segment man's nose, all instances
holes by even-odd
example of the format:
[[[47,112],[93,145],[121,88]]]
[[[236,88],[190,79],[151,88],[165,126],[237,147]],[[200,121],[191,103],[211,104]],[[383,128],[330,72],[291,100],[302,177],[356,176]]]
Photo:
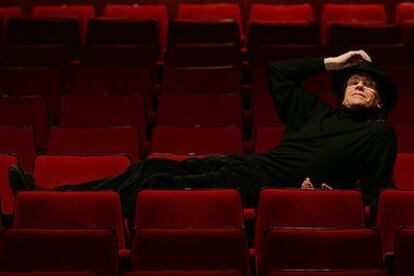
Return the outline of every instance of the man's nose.
[[[363,89],[364,86],[363,81],[359,81],[356,86],[357,89],[363,90],[364,88]]]

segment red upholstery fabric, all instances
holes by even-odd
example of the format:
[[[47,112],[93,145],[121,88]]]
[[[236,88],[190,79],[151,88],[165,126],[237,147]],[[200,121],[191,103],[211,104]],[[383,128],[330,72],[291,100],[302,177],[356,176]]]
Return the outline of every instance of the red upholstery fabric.
[[[168,47],[175,47],[181,44],[203,44],[210,47],[214,44],[230,44],[240,46],[240,29],[237,21],[225,19],[220,20],[188,19],[177,19],[171,22],[168,38]]]
[[[272,45],[276,45],[279,46],[284,45],[287,47],[308,46],[316,46],[320,47],[319,34],[319,26],[315,24],[300,23],[283,23],[273,22],[251,21],[248,26],[248,40],[249,54],[252,55],[252,51],[256,48]],[[276,55],[282,57],[283,53],[274,53],[270,55]],[[255,62],[253,57],[251,57],[252,62]],[[285,48],[284,52],[287,52]]]
[[[18,164],[18,160],[16,156],[8,155],[0,155],[0,189],[1,209],[3,214],[14,214],[14,196],[10,188],[9,181],[8,170],[11,165]]]
[[[176,17],[177,19],[196,20],[214,21],[221,20],[233,20],[237,22],[240,28],[240,34],[243,34],[242,27],[241,10],[239,4],[234,4],[225,3],[221,4],[179,4]]]
[[[0,276],[98,276],[98,274],[94,272],[0,272]]]
[[[257,95],[253,100],[253,108],[252,106],[253,114],[253,130],[260,126],[283,126],[283,124],[280,120],[276,112],[274,104],[272,99],[270,95]]]
[[[142,271],[169,271],[173,270],[189,271],[212,270],[230,270],[243,271],[245,275],[250,275],[247,249],[246,234],[241,229],[147,229],[143,228],[136,231],[133,240],[131,252],[131,270]]]
[[[240,46],[236,44],[230,44],[226,43],[220,44],[211,44],[211,45],[203,43],[199,44],[178,44],[169,47],[164,59],[166,66],[172,67],[176,66],[199,67],[224,66],[240,66],[241,62],[241,53]]]
[[[240,35],[240,30],[239,25],[236,21],[226,20],[211,21],[201,20],[196,21],[184,19],[171,21],[168,37],[168,47],[166,55],[164,59],[167,67],[178,66],[208,67],[217,66],[240,66],[241,62]]]
[[[205,155],[218,154],[243,153],[243,149],[241,129],[237,127],[166,127],[153,127],[152,146],[151,153],[169,153],[181,155]]]
[[[61,6],[37,6],[32,8],[32,15],[40,17],[64,17],[75,18],[80,21],[81,31],[81,36],[83,41],[85,40],[88,22],[91,18],[95,17],[94,7],[85,5],[80,6],[68,5],[70,6],[65,5]]]
[[[179,155],[167,153],[152,153],[147,156],[147,159],[152,159],[161,158],[173,160],[180,161],[190,158],[204,158],[208,156],[204,155]]]
[[[414,144],[412,143],[414,135],[414,127],[410,126],[395,126],[395,128],[397,139],[397,143],[398,147],[397,148],[399,153],[409,153],[414,152]]]
[[[241,99],[239,95],[163,95],[159,97],[158,106],[158,113],[157,125],[176,126],[236,126],[243,127],[242,108]]]
[[[364,208],[362,194],[354,190],[311,190],[289,189],[263,189],[260,194],[256,225],[255,238],[255,244],[257,260],[261,259],[261,248],[265,231],[270,227],[365,227]],[[312,206],[312,208],[304,208],[304,206]]]
[[[244,276],[243,272],[237,271],[229,271],[225,270],[219,271],[218,270],[214,271],[210,270],[211,271],[189,271],[191,272],[185,271],[150,271],[142,272],[136,271],[126,272],[122,275],[127,276]],[[2,276],[1,273],[0,276]]]
[[[55,67],[61,70],[66,70],[71,61],[70,53],[69,48],[62,44],[45,44],[41,45],[7,45],[4,49],[4,61],[3,61],[6,66],[25,66],[34,67],[38,66]]]
[[[164,72],[162,91],[163,94],[226,94],[233,93],[240,94],[241,86],[241,72],[239,67],[229,66],[219,66],[215,67],[165,67]]]
[[[384,66],[384,69],[389,77],[394,81],[400,92],[402,97],[406,96],[403,94],[412,94],[414,93],[414,89],[412,87],[410,79],[411,77],[414,73],[414,67],[412,66]],[[393,110],[393,112],[398,112],[398,107]]]
[[[278,271],[270,272],[265,275],[270,276],[387,276],[388,274],[386,271],[382,270],[378,270],[372,269],[374,270],[347,270],[327,271],[323,270],[319,271],[312,271],[314,270],[306,271],[287,271],[289,272],[282,271]]]
[[[394,241],[397,230],[402,226],[414,226],[414,215],[411,211],[414,205],[414,190],[385,190],[380,193],[378,206],[376,226],[380,233],[381,237],[381,242],[384,254],[387,253],[392,252],[394,248]]]
[[[130,159],[126,156],[91,156],[66,156],[44,155],[40,155],[35,158],[34,171],[34,175],[37,185],[46,188],[50,188],[62,185],[83,183],[94,180],[113,176],[124,172],[131,163]]]
[[[20,7],[1,7],[0,10],[0,41],[4,41],[5,36],[6,34],[7,26],[7,22],[9,17],[20,16],[22,13],[22,11]]]
[[[103,127],[126,126],[134,126],[139,130],[140,145],[144,150],[147,146],[147,133],[146,118],[143,99],[140,95],[109,95],[105,96],[101,95],[86,96],[86,95],[66,95],[61,97],[59,124],[62,127]]]
[[[133,161],[137,161],[140,159],[140,155],[138,131],[135,127],[118,127],[96,128],[63,128],[55,127],[50,129],[47,152],[47,154],[73,155],[82,154],[98,154],[103,155],[124,154],[130,157]]]
[[[276,228],[267,230],[263,244],[262,265],[261,270],[263,275],[275,269],[372,269],[381,269],[383,265],[380,244],[380,240],[378,232],[373,229],[305,229],[302,228],[279,229]]]
[[[394,249],[395,259],[393,267],[393,275],[412,275],[414,268],[412,260],[412,256],[414,248],[414,229],[412,228],[405,227],[398,230],[396,234],[396,237]]]
[[[45,148],[48,134],[48,110],[46,100],[39,96],[13,96],[9,97],[4,97],[0,98],[0,125],[5,126],[32,126],[34,131],[37,146],[40,147]]]
[[[279,142],[281,142],[284,132],[284,128],[282,127],[258,127],[256,128],[255,139],[255,153],[265,153],[271,150],[281,143]]]
[[[412,3],[406,2],[400,2],[402,3],[398,3],[395,7],[394,15],[395,15],[394,19],[394,23],[397,24],[402,24],[407,20],[413,20],[414,18],[414,6]]]
[[[33,135],[33,129],[30,127],[0,127],[0,154],[15,154],[19,160],[19,164],[24,171],[31,172],[33,167],[33,158],[35,154],[35,143]]]
[[[59,17],[27,16],[21,17],[13,17],[8,20],[8,30],[6,40],[7,43],[12,44],[38,45],[41,44],[64,44],[70,48],[72,57],[78,57],[80,53],[81,39],[81,24],[79,20],[73,17]]]
[[[117,243],[113,231],[106,229],[84,229],[80,230],[66,229],[6,229],[3,234],[1,240],[0,261],[0,270],[7,271],[93,271],[102,276],[115,276],[118,272]]]
[[[123,222],[120,199],[118,194],[112,191],[92,192],[53,192],[19,192],[16,197],[15,220],[14,218],[13,227],[24,228],[110,228],[115,231],[120,248],[125,248],[125,244]]]
[[[161,42],[164,49],[166,46],[167,36],[168,30],[169,20],[167,8],[165,5],[105,5],[104,15],[110,17],[124,18],[144,20],[150,20],[155,19],[158,21],[161,40]]]
[[[58,96],[61,91],[62,85],[62,77],[60,69],[48,67],[2,67],[0,70],[0,94],[12,96],[21,95],[39,95],[44,97],[47,101],[49,112],[56,117],[58,108]]]
[[[312,6],[308,3],[303,4],[277,5],[252,4],[249,18],[249,22],[258,21],[262,22],[287,23],[291,22],[296,23],[302,22],[310,24],[315,22],[314,15]]]
[[[397,156],[394,167],[393,176],[393,182],[396,188],[414,188],[414,172],[412,168],[414,167],[414,154],[406,153],[398,153]]]
[[[394,109],[390,114],[390,120],[394,125],[399,126],[410,125],[414,125],[414,115],[412,111],[411,113],[412,108],[411,103],[414,102],[414,94],[406,94],[398,96],[400,97]]]
[[[328,32],[330,27],[333,23],[347,23],[368,25],[371,24],[386,24],[387,22],[385,9],[384,5],[380,4],[360,4],[356,5],[352,4],[324,4],[322,9],[321,22],[321,39],[323,44],[326,46],[329,40],[328,36]]]
[[[152,99],[153,95],[153,90],[155,82],[153,70],[148,68],[104,68],[82,67],[78,67],[72,71],[71,86],[70,90],[72,94],[85,95],[99,95],[106,94],[110,95],[129,94],[141,94],[144,99],[145,106],[147,110],[153,110],[153,103]]]
[[[115,68],[128,68],[135,67],[136,70],[139,67],[145,69],[151,69],[151,67],[155,67],[159,57],[159,50],[148,45],[126,44],[95,44],[93,45],[86,45],[84,48],[82,60],[82,64],[89,68],[96,67],[107,67],[105,68],[112,67],[110,70],[120,71]],[[148,74],[148,78],[145,82],[151,80],[151,78]],[[78,88],[82,90],[82,87]]]
[[[238,191],[230,189],[226,190],[182,190],[178,191],[154,190],[145,190],[138,192],[135,216],[135,227],[146,228],[151,228],[155,227],[162,228],[206,228],[229,227],[243,227],[244,223],[240,195]]]

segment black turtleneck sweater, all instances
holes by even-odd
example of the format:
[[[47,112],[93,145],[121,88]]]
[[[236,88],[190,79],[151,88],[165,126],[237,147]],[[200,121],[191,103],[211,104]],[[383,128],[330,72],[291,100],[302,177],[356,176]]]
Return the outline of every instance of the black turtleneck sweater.
[[[361,111],[355,111],[344,108],[337,110],[322,102],[318,97],[307,92],[301,85],[301,81],[315,74],[325,71],[324,63],[322,58],[305,58],[301,59],[276,62],[270,65],[268,69],[268,80],[274,102],[278,113],[286,128],[281,144],[266,154],[241,156],[232,158],[243,158],[246,163],[249,173],[238,171],[243,175],[264,186],[283,187],[299,187],[305,178],[309,177],[314,185],[319,188],[321,183],[327,183],[335,189],[354,189],[359,188],[364,194],[365,202],[375,206],[379,191],[382,187],[391,185],[393,165],[396,155],[396,139],[394,130],[388,122],[377,118],[377,114]]]

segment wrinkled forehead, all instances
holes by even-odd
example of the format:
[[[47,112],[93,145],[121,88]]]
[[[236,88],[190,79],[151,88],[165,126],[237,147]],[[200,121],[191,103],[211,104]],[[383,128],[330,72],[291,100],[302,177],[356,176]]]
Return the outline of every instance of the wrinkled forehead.
[[[349,78],[349,79],[353,79],[368,80],[376,81],[376,78],[372,75],[368,73],[362,72],[357,72],[359,73],[352,74]]]

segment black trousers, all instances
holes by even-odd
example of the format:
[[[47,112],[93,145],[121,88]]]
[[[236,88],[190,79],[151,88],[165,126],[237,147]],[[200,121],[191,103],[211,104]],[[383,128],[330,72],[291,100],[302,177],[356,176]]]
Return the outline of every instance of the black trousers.
[[[239,176],[228,167],[229,162],[227,158],[213,156],[208,158],[198,159],[193,158],[182,161],[177,161],[165,159],[148,159],[132,164],[124,173],[111,177],[97,180],[86,183],[74,185],[67,185],[56,187],[55,190],[62,191],[94,191],[113,190],[119,192],[122,204],[124,216],[129,216],[133,215],[135,207],[136,194],[139,189],[151,188],[162,189],[208,188],[240,188]]]

